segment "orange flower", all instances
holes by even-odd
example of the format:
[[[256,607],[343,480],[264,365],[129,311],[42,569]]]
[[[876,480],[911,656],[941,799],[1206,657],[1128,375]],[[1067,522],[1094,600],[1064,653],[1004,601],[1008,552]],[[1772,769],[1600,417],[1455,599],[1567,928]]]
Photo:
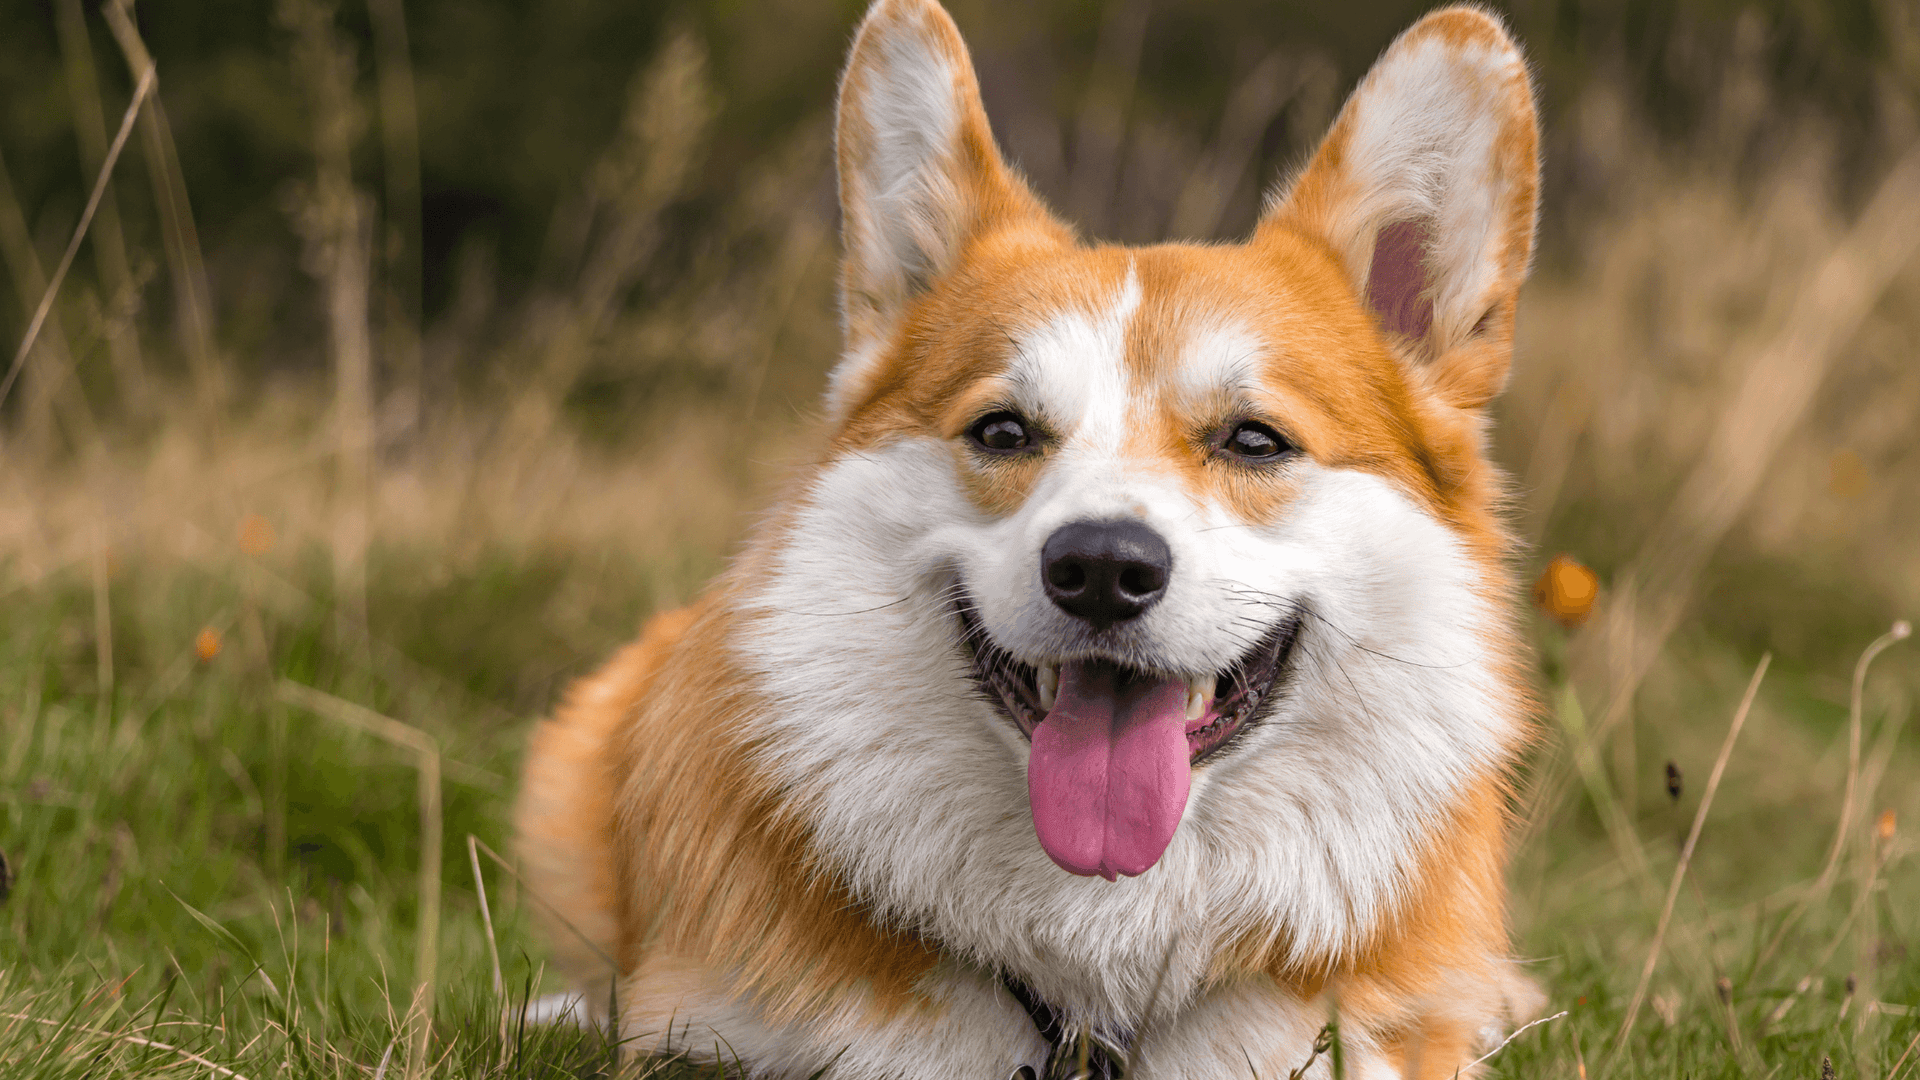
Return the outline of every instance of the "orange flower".
[[[1882,810],[1877,822],[1876,833],[1879,840],[1883,842],[1889,841],[1894,837],[1896,829],[1896,815],[1894,809],[1889,808]]]
[[[1868,469],[1859,454],[1849,449],[1841,449],[1833,453],[1829,458],[1828,487],[1831,493],[1842,498],[1851,499],[1860,496],[1867,490],[1870,480]]]
[[[194,639],[194,653],[201,662],[210,662],[218,655],[222,647],[222,638],[220,632],[211,627],[203,627]]]
[[[1571,628],[1581,625],[1591,614],[1598,592],[1598,580],[1594,572],[1566,554],[1559,554],[1551,560],[1534,586],[1533,600],[1540,609],[1564,627]]]
[[[238,531],[238,544],[243,553],[250,556],[264,555],[272,550],[276,542],[276,534],[270,522],[260,515],[249,513],[242,518]]]

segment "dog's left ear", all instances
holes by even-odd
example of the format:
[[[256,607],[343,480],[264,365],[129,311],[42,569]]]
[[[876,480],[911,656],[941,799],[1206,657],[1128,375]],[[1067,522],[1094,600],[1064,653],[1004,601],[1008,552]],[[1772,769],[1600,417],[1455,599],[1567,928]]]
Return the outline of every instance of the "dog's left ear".
[[[1532,255],[1538,195],[1537,125],[1526,61],[1497,19],[1474,7],[1451,7],[1426,16],[1395,40],[1349,99],[1314,157],[1264,216],[1254,242],[1280,229],[1306,234],[1327,243],[1387,338],[1417,378],[1448,404],[1468,409],[1485,404],[1502,390],[1510,367],[1516,301]]]
[[[859,28],[840,83],[836,128],[844,255],[840,285],[845,338],[843,357],[830,377],[828,408],[842,417],[868,390],[868,377],[911,301],[959,263],[969,246],[993,234],[1058,245],[1072,238],[1003,161],[994,143],[967,48],[949,14],[934,0],[875,0]]]

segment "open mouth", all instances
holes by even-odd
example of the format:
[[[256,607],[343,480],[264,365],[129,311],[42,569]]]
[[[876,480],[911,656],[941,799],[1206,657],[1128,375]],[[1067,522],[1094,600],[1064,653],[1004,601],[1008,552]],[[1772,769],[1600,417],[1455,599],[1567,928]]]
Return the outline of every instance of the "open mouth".
[[[990,638],[973,607],[963,599],[956,607],[978,687],[1029,737],[1028,792],[1036,838],[1054,863],[1073,874],[1108,878],[1143,873],[1157,862],[1172,840],[1184,815],[1195,765],[1230,746],[1268,707],[1299,631],[1298,614],[1283,619],[1243,656],[1224,670],[1192,676],[1152,671],[1103,657],[1077,657],[1036,665],[1020,662]]]
[[[1197,765],[1232,744],[1238,735],[1261,718],[1290,656],[1302,619],[1296,612],[1279,621],[1235,663],[1220,671],[1196,676],[1178,676],[1184,684],[1185,728],[1190,765]],[[984,694],[1030,739],[1057,702],[1062,668],[1065,664],[1084,665],[1113,682],[1122,691],[1172,677],[1099,658],[1086,659],[1038,667],[1017,660],[989,637],[971,601],[963,597],[956,605],[964,642],[973,662],[972,676]]]

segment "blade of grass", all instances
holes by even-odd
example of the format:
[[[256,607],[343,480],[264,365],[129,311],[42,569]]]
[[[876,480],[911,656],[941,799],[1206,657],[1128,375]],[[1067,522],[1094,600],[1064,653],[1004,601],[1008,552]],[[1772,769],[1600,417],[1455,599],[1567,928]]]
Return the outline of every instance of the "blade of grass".
[[[222,924],[183,899],[162,883],[162,887],[197,922],[245,956],[248,962],[258,968],[260,965],[243,942]]]
[[[1851,933],[1863,914],[1870,910],[1879,873],[1891,852],[1887,852],[1873,858],[1859,893],[1838,930],[1812,967],[1810,973],[1797,982],[1793,990],[1767,1018],[1767,1024],[1777,1023],[1800,997],[1812,987],[1815,975],[1827,966]],[[1863,1009],[1863,1019],[1871,1011]]]
[[[408,1013],[414,1029],[409,1066],[409,1075],[424,1066],[431,1029],[438,946],[442,851],[441,758],[437,740],[424,731],[306,685],[283,678],[277,688],[280,699],[415,752],[419,776],[418,800],[421,832],[421,854],[418,885],[419,905],[415,966],[415,994]]]
[[[1678,894],[1733,748],[1744,725],[1762,680],[1770,664],[1772,653],[1766,653],[1758,663],[1720,749],[1670,883],[1652,942],[1637,985],[1615,1041],[1614,1053],[1624,1047],[1642,1004],[1660,955]]]
[[[546,899],[524,881],[513,866],[484,842],[472,838],[475,845],[514,879],[517,885],[545,908],[607,965],[617,983],[620,972],[619,965],[589,936],[568,920],[558,907]]]
[[[101,448],[101,434],[76,372],[76,351],[62,328],[58,306],[50,314],[20,375],[29,389],[20,420],[21,435],[14,445],[38,451],[34,456],[45,462],[48,451],[53,451],[57,427],[65,427],[68,443],[77,454],[90,456]],[[38,255],[39,247],[31,233],[4,162],[0,160],[0,250],[25,319],[32,315],[46,292],[49,280]],[[10,455],[12,461],[24,461],[22,456]]]
[[[1289,1073],[1288,1080],[1301,1080],[1316,1061],[1323,1055],[1330,1051],[1333,1039],[1333,1026],[1329,1021],[1316,1035],[1307,1060]],[[1252,1068],[1251,1060],[1248,1067]]]
[[[216,405],[223,393],[223,378],[214,349],[214,322],[207,273],[175,143],[156,89],[149,107],[142,112],[141,133],[143,150],[158,212],[176,298],[183,349],[191,365],[203,407]],[[107,0],[101,11],[130,69],[142,78],[155,71],[155,65],[133,18],[128,0]]]
[[[505,1008],[506,1000],[496,938],[486,889],[478,858],[478,838],[470,832],[467,837],[469,857],[484,928],[486,932],[491,968],[492,985],[499,1010],[499,1036],[503,1048],[506,1043],[509,1010]]]
[[[1574,688],[1570,685],[1563,689],[1558,715],[1566,731],[1574,743],[1572,750],[1573,763],[1616,852],[1629,875],[1651,900],[1654,887],[1652,873],[1632,820],[1616,798],[1598,756],[1597,745]]]
[[[1478,1066],[1493,1057],[1527,1031],[1535,1027],[1543,1025],[1569,1015],[1568,1009],[1555,1014],[1537,1019],[1517,1029],[1506,1037],[1502,1042],[1475,1060],[1456,1070],[1454,1076],[1458,1077],[1460,1073]]]
[[[1902,1073],[1902,1068],[1917,1046],[1920,1046],[1920,1031],[1917,1031],[1906,1047],[1901,1056],[1889,1070],[1887,1074],[1887,1080],[1898,1080]]]
[[[1901,620],[1867,646],[1856,663],[1852,680],[1848,734],[1848,767],[1838,824],[1820,873],[1783,922],[1754,965],[1756,972],[1764,967],[1799,920],[1816,900],[1825,896],[1833,887],[1855,809],[1855,793],[1859,771],[1862,728],[1862,713],[1864,681],[1869,665],[1883,650],[1911,635],[1911,623]]]
[[[481,913],[487,936],[491,966],[492,985],[496,995],[504,997],[504,986],[495,935],[485,886],[478,858],[478,838],[470,833],[467,837],[470,862]]]
[[[138,287],[127,250],[117,202],[110,186],[98,211],[92,234],[102,290],[105,295],[106,335],[122,402],[143,408],[147,398],[146,376],[137,330],[131,321],[138,304]],[[86,169],[98,171],[105,159],[108,142],[100,92],[81,0],[58,0],[55,9],[59,45],[74,111],[73,124]]]
[[[155,84],[154,72],[150,63],[140,76],[117,133],[109,148],[90,195],[72,236],[31,319],[6,375],[0,382],[0,404],[4,402],[45,322],[60,288],[104,196],[112,171],[122,152],[143,104]]]
[[[190,1051],[170,1044],[130,1034],[107,1031],[16,1013],[5,1013],[0,1015],[12,1019],[49,1026],[60,1027],[64,1030],[77,1031],[114,1041],[170,1052],[232,1080],[249,1080],[246,1076]]]

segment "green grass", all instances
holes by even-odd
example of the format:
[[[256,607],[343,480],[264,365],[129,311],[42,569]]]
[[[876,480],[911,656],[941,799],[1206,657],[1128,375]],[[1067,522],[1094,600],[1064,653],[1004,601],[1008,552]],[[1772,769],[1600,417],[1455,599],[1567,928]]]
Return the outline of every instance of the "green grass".
[[[612,1069],[612,1049],[595,1033],[502,1024],[465,837],[505,850],[511,779],[525,729],[563,682],[616,644],[656,602],[688,592],[718,563],[698,552],[665,569],[600,558],[485,556],[454,572],[414,553],[378,553],[370,582],[371,637],[339,625],[318,559],[285,554],[201,565],[130,554],[105,577],[113,685],[101,685],[100,594],[85,567],[30,582],[17,567],[0,578],[0,841],[16,878],[0,916],[0,1067],[9,1076],[215,1075],[369,1077],[392,1048],[388,1076],[590,1076]],[[1514,863],[1517,944],[1565,1017],[1527,1031],[1492,1060],[1496,1076],[1689,1077],[1818,1077],[1825,1057],[1845,1076],[1881,1078],[1920,1030],[1920,1010],[1892,1016],[1867,1004],[1920,1005],[1920,881],[1906,836],[1920,821],[1920,769],[1911,740],[1885,739],[1914,666],[1911,642],[1881,660],[1890,673],[1870,684],[1865,759],[1885,764],[1863,830],[1891,807],[1905,832],[1853,847],[1839,875],[1763,966],[1758,956],[1818,869],[1834,826],[1845,756],[1847,674],[1778,656],[1715,803],[1641,1017],[1624,1052],[1612,1050],[1683,835],[1753,659],[1712,641],[1682,638],[1640,701],[1631,787],[1616,747],[1601,753],[1646,854],[1646,878],[1625,872],[1584,788],[1574,785]],[[282,680],[299,682],[402,720],[437,738],[447,759],[436,1012],[425,1060],[411,1060],[406,1017],[415,971],[420,821],[413,758],[402,749],[285,701]],[[532,993],[554,990],[514,882],[484,864],[509,1008]],[[218,628],[223,647],[209,662],[194,656],[196,633]],[[1680,762],[1687,790],[1670,806],[1661,766]],[[1541,629],[1549,670],[1556,670],[1565,635]],[[1764,1022],[1804,978],[1808,986],[1777,1024]],[[1863,874],[1876,850],[1885,857],[1870,889]]]
[[[550,568],[491,565],[457,579],[433,581],[403,558],[389,558],[374,579],[375,618],[387,617],[415,652],[340,630],[329,605],[266,567],[237,562],[224,574],[189,565],[122,567],[108,586],[115,682],[102,696],[95,597],[88,575],[11,587],[0,610],[0,700],[6,737],[0,751],[0,844],[14,872],[13,892],[0,913],[0,1057],[9,1075],[143,1075],[165,1068],[205,1072],[189,1052],[246,1075],[355,1076],[379,1061],[404,1025],[414,978],[421,823],[414,756],[341,723],[285,703],[278,686],[291,679],[378,709],[434,735],[445,753],[443,886],[437,1012],[431,1056],[442,1075],[590,1075],[609,1064],[599,1038],[565,1030],[500,1031],[466,835],[505,850],[511,779],[525,727],[520,685],[486,678],[497,667],[548,668],[552,680],[590,657],[558,658],[568,643],[540,617],[557,584]],[[491,863],[486,868],[504,976],[515,1002],[543,988],[539,955],[513,882]],[[623,631],[637,618],[646,590],[626,589],[597,611]],[[193,649],[203,626],[221,631],[220,653],[202,662]],[[179,1047],[173,1052],[124,1041],[132,1033]],[[294,580],[324,580],[293,565]]]

